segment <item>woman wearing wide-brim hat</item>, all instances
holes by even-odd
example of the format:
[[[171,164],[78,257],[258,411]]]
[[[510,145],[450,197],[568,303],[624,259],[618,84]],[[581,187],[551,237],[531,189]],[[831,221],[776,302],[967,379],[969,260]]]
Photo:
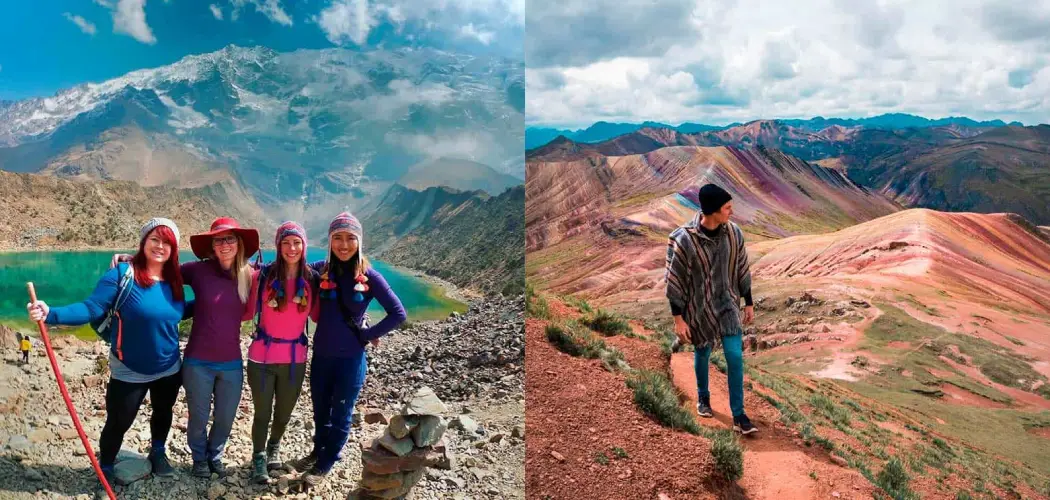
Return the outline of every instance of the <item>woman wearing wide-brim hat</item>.
[[[204,478],[214,473],[224,476],[227,469],[221,460],[239,406],[243,381],[243,365],[240,346],[240,325],[246,313],[252,278],[249,260],[259,249],[259,234],[255,228],[242,228],[235,218],[221,217],[214,220],[208,231],[191,236],[190,245],[194,255],[202,260],[182,264],[181,271],[185,284],[190,286],[195,296],[192,327],[184,355],[182,378],[186,393],[189,414],[187,437],[193,460],[192,475]],[[209,434],[207,424],[214,408],[214,420]]]

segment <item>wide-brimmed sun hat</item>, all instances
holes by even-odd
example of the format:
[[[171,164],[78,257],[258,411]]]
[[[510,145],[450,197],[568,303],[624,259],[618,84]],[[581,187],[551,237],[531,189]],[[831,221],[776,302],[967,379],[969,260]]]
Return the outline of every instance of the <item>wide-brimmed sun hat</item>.
[[[230,231],[239,236],[244,246],[244,258],[247,260],[259,250],[259,232],[255,229],[241,227],[237,220],[231,217],[221,217],[214,220],[209,231],[191,236],[190,242],[193,253],[200,259],[208,258],[213,254],[212,241],[213,236],[223,232]]]

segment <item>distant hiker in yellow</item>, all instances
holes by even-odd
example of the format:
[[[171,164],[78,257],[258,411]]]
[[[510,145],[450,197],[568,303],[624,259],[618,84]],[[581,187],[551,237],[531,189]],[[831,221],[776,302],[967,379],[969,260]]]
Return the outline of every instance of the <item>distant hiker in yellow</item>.
[[[20,347],[23,358],[23,363],[29,363],[29,355],[32,345],[28,335],[22,336],[19,333],[20,339]]]
[[[698,414],[703,417],[713,417],[708,381],[708,366],[711,350],[721,342],[726,360],[730,403],[734,431],[749,434],[758,430],[749,420],[744,411],[743,394],[743,327],[754,319],[749,262],[741,228],[728,220],[733,213],[730,193],[713,184],[707,184],[700,188],[698,195],[701,209],[689,223],[676,229],[670,236],[666,264],[666,292],[674,320],[676,338],[681,344],[692,343],[694,347],[694,366],[698,389]],[[742,297],[747,305],[741,310],[739,302]]]

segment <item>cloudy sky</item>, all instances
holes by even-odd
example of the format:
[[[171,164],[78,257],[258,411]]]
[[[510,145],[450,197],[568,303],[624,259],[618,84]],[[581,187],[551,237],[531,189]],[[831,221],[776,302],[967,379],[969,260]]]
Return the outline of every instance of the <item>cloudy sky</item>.
[[[519,59],[523,56],[525,0],[53,0],[6,2],[0,21],[0,100],[53,95],[56,91],[84,82],[100,82],[134,70],[170,64],[187,55],[216,51],[231,43],[244,46],[263,45],[279,51],[337,47],[363,50],[418,45],[459,52],[501,55]]]
[[[531,0],[526,11],[527,125],[581,128],[600,120],[619,122],[659,121],[675,125],[686,121],[718,125],[761,118],[864,117],[889,112],[906,112],[933,118],[964,115],[977,119],[1015,120],[1030,124],[1050,122],[1050,1],[978,0],[739,0],[733,2],[696,0]]]

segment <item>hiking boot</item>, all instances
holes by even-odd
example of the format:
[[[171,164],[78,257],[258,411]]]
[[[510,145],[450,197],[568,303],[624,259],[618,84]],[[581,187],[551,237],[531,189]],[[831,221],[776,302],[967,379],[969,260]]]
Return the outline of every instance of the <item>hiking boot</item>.
[[[119,495],[120,490],[118,488],[114,471],[108,470],[103,470],[103,475],[113,492]],[[98,482],[94,491],[94,500],[108,500],[109,497],[102,482]]]
[[[310,454],[305,457],[301,458],[297,460],[292,464],[294,468],[298,471],[305,471],[309,470],[315,466],[318,460],[318,456],[316,451],[311,451]]]
[[[282,468],[284,464],[281,460],[280,455],[280,443],[269,443],[265,451],[267,469],[272,470]]]
[[[254,455],[252,461],[251,482],[258,484],[267,484],[271,481],[267,471],[267,455],[263,452],[259,452]]]
[[[208,461],[208,466],[211,472],[217,474],[221,478],[225,477],[226,473],[226,466],[222,463],[221,459],[213,459]]]
[[[734,417],[734,421],[733,430],[739,432],[744,435],[750,434],[758,431],[758,428],[753,425],[752,424],[746,415],[743,414],[737,417]]]
[[[200,478],[210,478],[211,472],[207,462],[205,461],[194,461],[192,466],[191,473],[192,476]]]
[[[314,466],[310,468],[302,477],[302,479],[307,488],[312,488],[321,484],[324,480],[327,474],[326,472],[322,472]]]
[[[697,411],[700,417],[713,417],[713,411],[710,404],[710,396],[701,396],[697,404]]]
[[[148,457],[152,467],[152,472],[155,476],[168,478],[176,475],[175,469],[171,465],[164,450],[155,452],[151,452]]]

